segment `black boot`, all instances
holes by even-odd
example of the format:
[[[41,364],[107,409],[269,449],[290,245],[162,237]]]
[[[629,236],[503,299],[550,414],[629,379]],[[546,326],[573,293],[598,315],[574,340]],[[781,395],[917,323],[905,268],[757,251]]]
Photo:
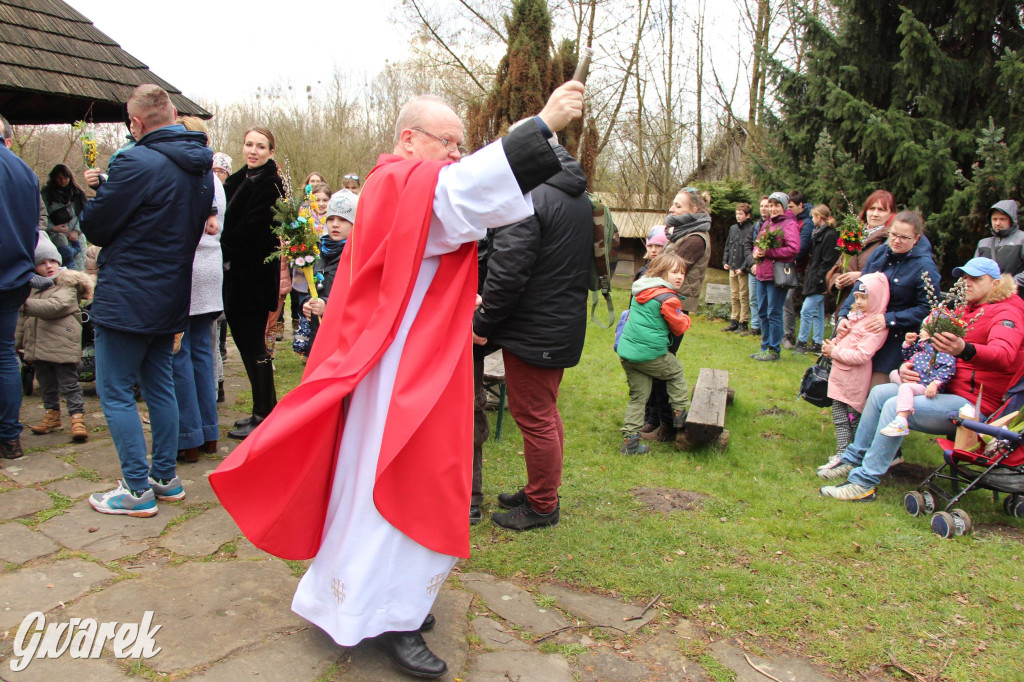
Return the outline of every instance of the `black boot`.
[[[738,334],[743,335],[747,335],[749,327],[749,322],[741,322],[738,329],[736,330]]]
[[[443,676],[447,670],[447,664],[431,652],[427,646],[419,630],[407,632],[386,632],[374,637],[374,644],[390,661],[394,667],[407,674],[422,678],[437,678]]]
[[[0,441],[0,457],[7,459],[17,459],[23,457],[23,449],[20,441],[20,437],[17,437],[8,441]]]
[[[236,421],[237,428],[229,432],[228,436],[235,439],[244,439],[268,416],[276,404],[276,391],[274,383],[274,374],[272,362],[269,355],[264,355],[245,363],[251,383],[253,399],[253,413],[251,417],[241,419]]]
[[[218,387],[217,402],[221,403],[225,402],[226,397],[224,388],[224,384],[223,380],[218,382]]]
[[[727,332],[731,332],[735,331],[740,328],[739,321],[735,319],[732,319],[729,325],[721,329],[720,331]]]

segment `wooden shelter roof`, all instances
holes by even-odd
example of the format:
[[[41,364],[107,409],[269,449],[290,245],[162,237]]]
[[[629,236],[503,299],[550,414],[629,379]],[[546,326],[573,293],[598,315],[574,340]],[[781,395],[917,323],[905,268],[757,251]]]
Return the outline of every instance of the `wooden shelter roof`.
[[[165,89],[179,113],[208,119],[212,114],[182,95],[181,91],[149,71],[147,66],[123,50],[116,42],[94,27],[91,21],[61,0],[0,0],[0,112],[13,124],[46,124],[69,123],[82,119],[98,122],[121,122],[123,106],[133,89],[140,84],[153,83]]]

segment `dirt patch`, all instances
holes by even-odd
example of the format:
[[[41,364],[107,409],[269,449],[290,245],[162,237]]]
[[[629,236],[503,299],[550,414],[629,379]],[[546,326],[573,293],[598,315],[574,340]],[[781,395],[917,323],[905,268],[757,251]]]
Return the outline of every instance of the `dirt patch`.
[[[989,524],[979,524],[973,531],[974,534],[983,537],[986,535],[994,535],[1009,540],[1015,541],[1024,544],[1024,529],[1014,526],[997,523],[991,523]]]
[[[771,408],[763,409],[758,412],[758,416],[785,415],[791,415],[795,414],[792,411],[776,407]]]
[[[696,511],[700,509],[703,501],[709,496],[701,493],[668,488],[636,488],[631,491],[635,497],[649,507],[651,511],[659,512],[666,515],[675,510],[689,511]]]
[[[909,462],[905,462],[890,468],[882,480],[887,480],[899,485],[908,484],[914,488],[929,475],[934,471],[935,467]]]

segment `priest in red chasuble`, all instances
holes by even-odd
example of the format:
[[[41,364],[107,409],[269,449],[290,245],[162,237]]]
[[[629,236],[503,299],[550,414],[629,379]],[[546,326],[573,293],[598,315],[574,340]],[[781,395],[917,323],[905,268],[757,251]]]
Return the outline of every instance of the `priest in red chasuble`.
[[[284,559],[314,559],[295,593],[292,610],[327,631],[337,643],[349,647],[370,636],[397,668],[418,677],[440,677],[447,666],[428,649],[420,633],[435,624],[429,610],[458,557],[468,557],[472,445],[472,399],[471,321],[477,290],[476,243],[487,230],[524,219],[533,213],[529,192],[562,169],[546,138],[582,114],[583,84],[572,80],[557,89],[533,121],[463,159],[464,126],[453,110],[433,95],[414,98],[403,107],[396,123],[393,154],[382,155],[367,178],[319,332],[300,385],[282,399],[268,418],[211,474],[211,484],[227,510],[253,544]]]

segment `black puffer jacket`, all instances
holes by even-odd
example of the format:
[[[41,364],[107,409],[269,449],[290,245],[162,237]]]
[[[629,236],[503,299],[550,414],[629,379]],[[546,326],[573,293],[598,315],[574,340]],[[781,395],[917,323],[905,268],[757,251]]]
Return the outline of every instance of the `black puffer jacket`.
[[[530,364],[541,367],[564,368],[575,366],[579,361],[584,344],[589,273],[593,250],[592,207],[586,192],[586,179],[580,166],[562,146],[555,146],[555,151],[564,169],[531,192],[535,213],[530,218],[495,230],[482,291],[483,303],[474,316],[474,332]]]
[[[805,274],[803,292],[805,296],[825,294],[827,286],[827,274],[838,259],[840,254],[837,246],[838,234],[836,228],[830,225],[825,225],[820,228],[816,227],[812,235],[812,245],[810,251],[810,257],[807,270]]]
[[[278,248],[278,239],[272,229],[275,201],[284,195],[283,184],[274,161],[270,159],[262,166],[253,169],[243,168],[230,176],[224,184],[227,201],[221,242],[225,271],[223,294],[225,311],[269,312],[277,309],[280,283],[280,263],[278,258],[265,263],[266,258]]]

